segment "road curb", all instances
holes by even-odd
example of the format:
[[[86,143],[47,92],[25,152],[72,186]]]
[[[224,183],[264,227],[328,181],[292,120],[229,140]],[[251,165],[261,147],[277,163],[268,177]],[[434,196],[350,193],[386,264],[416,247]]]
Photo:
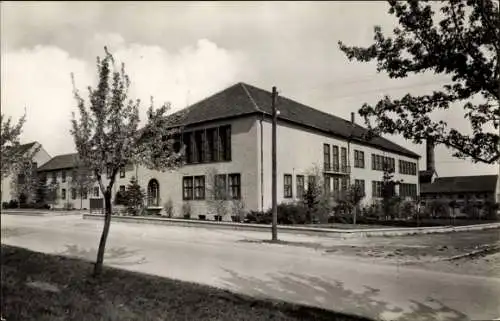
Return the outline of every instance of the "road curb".
[[[488,223],[475,225],[452,227],[453,226],[436,227],[398,228],[352,229],[348,230],[325,228],[302,227],[294,226],[278,226],[279,233],[280,232],[333,237],[338,238],[351,238],[377,236],[400,236],[435,233],[445,233],[461,231],[470,231],[500,228],[500,223]],[[272,225],[243,223],[193,220],[189,220],[173,218],[153,217],[119,216],[113,216],[113,221],[130,223],[179,226],[190,227],[198,227],[257,231],[270,230]],[[84,214],[83,219],[103,220],[104,215],[97,214]]]

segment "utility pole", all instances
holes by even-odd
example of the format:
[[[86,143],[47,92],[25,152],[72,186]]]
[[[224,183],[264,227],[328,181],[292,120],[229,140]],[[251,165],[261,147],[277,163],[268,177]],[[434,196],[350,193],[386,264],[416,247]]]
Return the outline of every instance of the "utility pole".
[[[277,140],[277,118],[278,114],[276,106],[277,91],[275,86],[273,86],[272,91],[272,241],[278,241],[277,230],[277,162],[276,158]]]

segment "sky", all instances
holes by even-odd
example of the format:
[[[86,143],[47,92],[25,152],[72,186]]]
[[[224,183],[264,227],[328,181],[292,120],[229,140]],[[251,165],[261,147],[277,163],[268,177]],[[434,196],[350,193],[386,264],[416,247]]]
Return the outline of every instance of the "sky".
[[[238,82],[243,82],[268,90],[276,86],[280,95],[293,99],[312,107],[347,119],[365,103],[375,103],[386,94],[396,98],[408,93],[426,93],[445,83],[447,77],[431,74],[425,74],[405,79],[391,80],[384,74],[378,74],[373,63],[349,62],[337,45],[338,40],[357,46],[369,45],[373,39],[373,27],[377,25],[390,32],[396,25],[394,17],[387,13],[388,5],[382,1],[282,2],[75,2],[1,2],[1,101],[2,113],[17,119],[26,111],[27,119],[22,136],[22,142],[39,141],[52,156],[76,151],[69,131],[71,114],[77,111],[72,92],[71,73],[75,75],[76,87],[84,93],[87,86],[96,84],[96,57],[104,54],[103,46],[107,46],[119,62],[124,62],[132,81],[130,96],[142,100],[141,119],[145,117],[151,95],[158,107],[163,102],[169,102],[174,112]],[[474,164],[470,161],[453,158],[446,147],[436,147],[436,165],[439,176],[498,174],[498,165]],[[468,131],[470,127],[459,108],[435,116],[461,131]],[[425,168],[425,146],[412,144],[401,137],[391,136],[391,140],[421,155],[420,170]],[[363,121],[358,114],[356,121],[362,125]]]

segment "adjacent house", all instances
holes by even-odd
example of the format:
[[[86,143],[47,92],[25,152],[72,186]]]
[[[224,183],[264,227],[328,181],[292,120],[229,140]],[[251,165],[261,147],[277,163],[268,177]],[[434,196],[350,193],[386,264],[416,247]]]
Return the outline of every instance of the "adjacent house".
[[[30,202],[33,194],[21,188],[26,185],[27,176],[25,177],[28,172],[20,170],[11,173],[1,181],[1,199],[2,203],[11,201],[12,200],[22,200],[25,202]],[[22,144],[16,147],[18,155],[31,156],[31,160],[29,160],[24,164],[24,168],[28,168],[32,169],[32,173],[36,173],[36,169],[50,160],[50,156],[40,143],[35,141],[30,143]]]
[[[47,184],[54,189],[54,196],[49,202],[52,207],[57,208],[80,209],[90,209],[91,202],[96,201],[94,208],[102,208],[102,193],[98,185],[93,176],[88,174],[84,167],[80,166],[77,153],[56,156],[42,166],[37,169],[40,176],[45,175]],[[118,190],[124,190],[129,181],[134,173],[132,165],[119,171],[114,186],[114,196]],[[107,178],[105,174],[103,178],[103,183],[107,184]]]
[[[419,177],[420,183],[420,197],[422,205],[431,208],[431,203],[437,201],[442,203],[446,212],[461,216],[467,215],[474,211],[474,207],[477,209],[486,210],[483,205],[489,203],[495,203],[498,193],[498,175],[455,176],[447,177],[438,177],[435,169],[434,152],[434,145],[431,141],[427,141],[426,151],[427,167],[425,171],[420,171]]]

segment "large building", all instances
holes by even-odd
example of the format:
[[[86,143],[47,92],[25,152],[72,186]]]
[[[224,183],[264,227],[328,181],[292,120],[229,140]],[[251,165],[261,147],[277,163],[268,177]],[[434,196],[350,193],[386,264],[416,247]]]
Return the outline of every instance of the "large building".
[[[210,214],[210,200],[227,197],[230,203],[238,203],[247,210],[266,210],[271,207],[271,147],[272,113],[270,92],[242,83],[238,83],[183,110],[183,130],[180,141],[186,146],[185,165],[178,170],[170,172],[152,171],[140,166],[131,166],[122,172],[116,183],[116,191],[124,188],[132,176],[137,176],[139,184],[148,192],[148,206],[160,207],[170,200],[174,208],[174,215],[182,216],[187,203],[193,216]],[[403,181],[396,191],[402,197],[416,197],[419,193],[418,181],[419,155],[388,140],[380,137],[366,139],[367,130],[356,123],[354,117],[349,121],[312,108],[284,97],[279,97],[276,102],[279,113],[277,132],[277,158],[278,202],[291,202],[300,198],[310,179],[320,177],[325,188],[335,193],[344,189],[350,184],[358,184],[365,192],[364,204],[369,204],[381,198],[381,188],[384,163],[390,164],[395,170],[394,179]],[[41,170],[54,173],[63,186],[63,171],[68,171],[72,162],[70,155],[61,155],[48,162]],[[79,199],[78,193],[74,194],[68,184],[65,192],[75,204],[81,203],[83,208],[88,208],[88,199]],[[91,197],[100,197],[97,192]]]

